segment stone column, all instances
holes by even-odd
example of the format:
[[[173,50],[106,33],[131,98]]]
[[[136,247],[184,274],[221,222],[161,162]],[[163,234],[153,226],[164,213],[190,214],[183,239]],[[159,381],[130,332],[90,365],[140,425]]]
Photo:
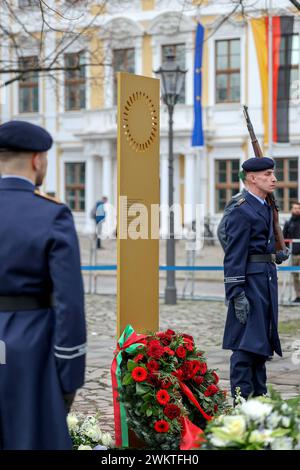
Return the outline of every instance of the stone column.
[[[86,156],[85,186],[85,209],[86,219],[84,232],[89,233],[93,233],[95,230],[95,224],[91,216],[91,212],[96,202],[95,199],[95,156],[91,154]]]
[[[185,193],[185,197],[184,224],[190,226],[190,225],[195,217],[195,187],[194,183],[195,179],[195,158],[193,153],[185,154],[185,187],[184,189]]]

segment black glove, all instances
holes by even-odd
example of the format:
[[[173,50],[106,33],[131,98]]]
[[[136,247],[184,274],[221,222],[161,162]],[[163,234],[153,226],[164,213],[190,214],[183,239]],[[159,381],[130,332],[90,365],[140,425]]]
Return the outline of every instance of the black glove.
[[[289,248],[284,249],[286,250],[281,250],[276,252],[276,264],[280,264],[284,261],[286,261],[289,257],[291,253],[291,252]]]
[[[241,324],[246,324],[248,315],[250,309],[249,302],[244,292],[243,292],[233,299],[234,301],[234,305],[235,313],[236,317]]]
[[[72,393],[67,393],[63,394],[63,396],[65,407],[66,413],[67,415],[70,411],[72,405],[75,398],[76,392]]]

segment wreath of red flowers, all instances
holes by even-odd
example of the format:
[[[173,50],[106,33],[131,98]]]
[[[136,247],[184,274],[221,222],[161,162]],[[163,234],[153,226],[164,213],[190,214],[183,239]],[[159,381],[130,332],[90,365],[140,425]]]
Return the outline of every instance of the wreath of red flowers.
[[[197,349],[192,336],[175,332],[171,329],[144,337],[142,344],[130,351],[122,351],[121,373],[122,385],[119,391],[119,399],[125,407],[129,427],[134,430],[138,437],[144,440],[148,448],[161,449],[182,449],[183,434],[187,424],[204,429],[207,422],[217,414],[224,412],[228,406],[225,392],[219,388],[219,378],[215,370],[209,369],[202,351]]]

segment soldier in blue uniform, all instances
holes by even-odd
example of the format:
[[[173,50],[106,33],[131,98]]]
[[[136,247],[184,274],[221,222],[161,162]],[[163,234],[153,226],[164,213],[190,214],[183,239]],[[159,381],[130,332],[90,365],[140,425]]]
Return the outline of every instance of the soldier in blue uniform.
[[[236,387],[240,388],[243,397],[264,395],[267,391],[266,384],[266,370],[265,363],[268,357],[272,355],[274,351],[281,356],[282,352],[277,328],[278,318],[278,301],[275,241],[273,230],[273,218],[272,211],[265,199],[268,194],[273,192],[277,181],[274,172],[274,160],[267,158],[250,158],[242,164],[248,191],[244,197],[238,201],[228,216],[225,224],[227,239],[224,263],[224,269],[226,297],[229,303],[223,341],[223,348],[232,350],[230,370],[231,390],[233,396],[235,395]]]
[[[72,445],[66,422],[66,413],[70,407],[76,391],[84,382],[86,343],[86,331],[84,313],[84,298],[78,242],[71,213],[68,207],[57,200],[40,193],[35,187],[42,184],[47,169],[47,152],[53,143],[49,133],[41,127],[23,121],[10,121],[0,126],[0,332],[0,340],[5,343],[6,363],[0,365],[0,449],[26,450],[71,449]]]

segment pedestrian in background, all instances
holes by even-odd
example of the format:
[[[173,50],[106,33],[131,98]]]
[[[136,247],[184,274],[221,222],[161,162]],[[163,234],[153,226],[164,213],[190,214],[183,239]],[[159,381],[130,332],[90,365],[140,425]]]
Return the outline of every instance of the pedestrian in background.
[[[300,202],[297,202],[292,205],[291,212],[291,218],[286,222],[284,226],[283,233],[285,239],[300,239]],[[293,302],[300,303],[300,272],[292,272],[295,294],[295,298]],[[292,243],[292,262],[293,266],[300,266],[300,242]]]

